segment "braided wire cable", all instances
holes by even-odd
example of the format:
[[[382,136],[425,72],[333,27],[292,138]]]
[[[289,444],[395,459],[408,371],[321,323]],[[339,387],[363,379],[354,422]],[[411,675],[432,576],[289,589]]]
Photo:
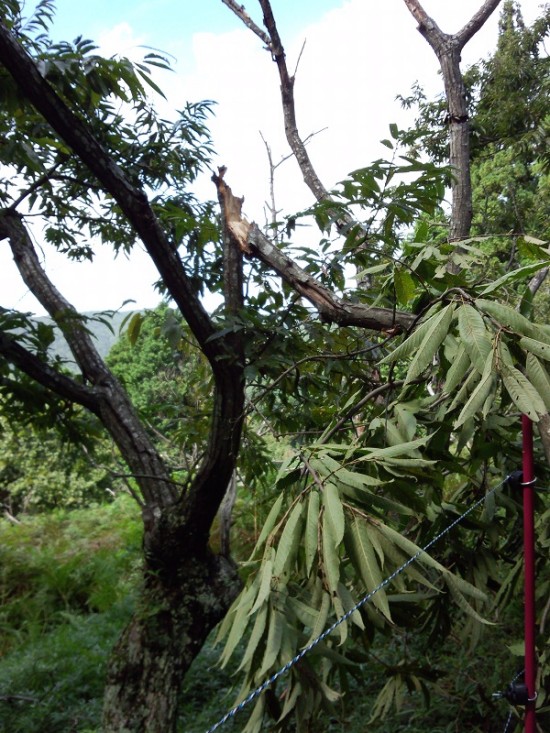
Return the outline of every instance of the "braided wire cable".
[[[503,731],[503,733],[509,733],[509,727],[512,720],[513,714],[513,710],[514,709],[510,708],[505,724]],[[522,669],[514,676],[510,683],[511,685],[524,675],[525,671],[526,670]],[[504,693],[499,693],[498,692],[499,696],[504,696]]]
[[[211,727],[205,733],[213,733],[239,713],[269,687],[292,668],[316,646],[325,639],[339,626],[372,599],[374,595],[388,585],[442,538],[497,491],[508,482],[508,476],[503,481],[488,492],[473,504],[449,525],[428,542],[425,546],[421,548],[404,563],[361,599],[355,605],[312,641],[292,659],[249,694],[237,705],[230,710]]]

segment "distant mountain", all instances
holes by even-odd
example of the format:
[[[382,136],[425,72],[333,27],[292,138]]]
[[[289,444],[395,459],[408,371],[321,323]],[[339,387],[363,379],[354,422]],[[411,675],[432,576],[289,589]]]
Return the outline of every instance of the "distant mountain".
[[[86,325],[94,341],[96,347],[101,357],[105,359],[112,347],[119,339],[121,335],[120,330],[124,320],[133,311],[120,312],[118,311],[108,316],[91,312],[83,313],[88,319]],[[70,350],[62,334],[55,328],[56,334],[55,340],[50,348],[53,355],[59,356],[66,361],[69,368],[74,359]],[[36,320],[49,324],[54,323],[49,317],[37,317]]]

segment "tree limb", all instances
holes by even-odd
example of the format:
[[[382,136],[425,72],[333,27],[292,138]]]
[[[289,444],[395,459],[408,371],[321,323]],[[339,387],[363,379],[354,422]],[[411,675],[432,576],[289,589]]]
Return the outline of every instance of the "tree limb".
[[[30,237],[24,226],[21,215],[6,210],[0,217],[0,237],[8,239],[17,266],[26,285],[51,316],[61,330],[85,379],[94,386],[87,392],[77,392],[77,383],[71,385],[60,375],[53,376],[44,365],[37,364],[38,359],[30,360],[13,347],[8,351],[9,342],[4,344],[4,353],[10,355],[15,363],[33,378],[62,396],[74,399],[90,409],[99,417],[117,445],[137,480],[146,502],[153,512],[155,506],[169,506],[174,504],[179,494],[172,483],[162,460],[150,440],[124,390],[99,355],[90,335],[77,312],[55,287],[41,266]]]
[[[343,326],[356,326],[389,333],[397,333],[407,329],[413,325],[415,318],[413,314],[346,301],[336,296],[279,249],[264,235],[256,224],[251,224],[248,240],[248,245],[252,255],[263,262],[280,275],[285,282],[309,301],[318,311],[322,321]]]
[[[456,35],[461,48],[478,32],[501,2],[501,0],[486,0],[483,5]]]
[[[89,130],[84,121],[68,108],[49,83],[41,75],[35,63],[2,22],[0,20],[0,61],[9,72],[20,89],[47,121],[98,179],[106,191],[112,195],[143,242],[168,289],[215,370],[223,369],[219,357],[223,355],[223,339],[212,339],[215,329],[207,313],[195,292],[184,270],[181,262],[160,225],[143,190],[134,186],[122,170]]]
[[[99,414],[99,406],[97,398],[93,390],[58,372],[32,353],[26,349],[8,334],[0,331],[0,355],[42,386],[63,398],[81,405],[95,414]]]
[[[458,33],[453,35],[444,33],[433,19],[425,11],[419,0],[403,0],[406,6],[418,24],[418,29],[430,45],[439,60],[443,78],[448,109],[449,139],[450,152],[449,161],[454,173],[451,183],[452,207],[449,236],[449,241],[458,241],[469,236],[473,213],[470,168],[470,128],[466,89],[460,68],[461,52],[464,46],[481,27],[498,5],[501,0],[487,0],[480,9]]]
[[[279,74],[285,132],[286,138],[302,173],[303,179],[317,201],[332,201],[331,195],[318,177],[307,151],[305,143],[300,136],[297,125],[294,94],[294,88],[295,76],[289,74],[286,62],[286,56],[269,0],[259,0],[264,16],[264,23],[268,31],[268,37],[251,21],[252,25],[246,20],[249,16],[244,12],[244,8],[238,5],[232,0],[222,0],[237,16],[263,40],[277,66]],[[353,227],[363,229],[361,224],[345,211],[334,209],[332,217],[339,234],[346,235]],[[363,230],[360,235],[363,239],[367,232]]]
[[[265,45],[267,49],[271,51],[271,40],[267,34],[253,21],[246,11],[244,5],[240,5],[234,0],[221,0],[225,5],[236,14],[247,27],[260,38]]]
[[[214,373],[215,389],[211,428],[204,460],[185,496],[180,496],[179,511],[170,514],[151,512],[147,524],[150,553],[167,562],[174,553],[181,553],[182,535],[186,536],[187,548],[196,547],[197,552],[204,551],[212,522],[234,469],[240,438],[244,402],[243,365],[234,350],[232,337],[220,336],[200,300],[177,254],[155,215],[144,191],[136,187],[91,132],[84,121],[71,110],[41,75],[36,64],[4,24],[0,20],[0,61],[11,75],[21,91],[74,152],[97,178],[106,192],[113,197],[144,244],[160,275],[207,358]],[[161,494],[165,490],[168,503],[173,499],[174,486],[163,481],[166,471],[159,457],[158,468],[130,465],[132,471],[137,474],[158,475]],[[126,450],[120,450],[129,463],[133,454],[140,455],[143,447],[126,445]],[[107,403],[107,408],[115,412],[121,405]],[[117,398],[120,404],[126,397],[123,390]]]

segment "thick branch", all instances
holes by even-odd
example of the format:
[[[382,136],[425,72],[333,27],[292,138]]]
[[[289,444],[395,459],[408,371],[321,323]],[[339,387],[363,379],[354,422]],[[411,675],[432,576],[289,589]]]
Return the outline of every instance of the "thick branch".
[[[55,287],[41,266],[29,235],[24,226],[20,215],[7,210],[0,218],[0,238],[8,238],[15,262],[26,285],[61,329],[85,379],[93,386],[88,394],[86,406],[97,414],[119,448],[124,458],[136,477],[146,502],[151,507],[172,505],[178,494],[159,455],[152,444],[124,390],[99,355],[91,338],[77,312]],[[23,360],[21,352],[11,348],[10,353],[15,363],[40,382],[62,396],[71,398],[67,385],[60,377],[56,380],[33,361]],[[72,391],[79,404],[87,394],[77,394],[73,386]]]
[[[95,414],[99,414],[99,403],[93,390],[65,375],[61,374],[26,349],[8,334],[0,331],[0,353],[7,361],[15,366],[32,379],[47,389],[65,399],[83,406]]]
[[[357,326],[378,331],[397,332],[408,329],[414,324],[415,318],[413,314],[381,308],[376,308],[343,300],[336,296],[279,249],[263,234],[257,225],[252,223],[248,240],[252,255],[263,262],[278,273],[285,282],[309,301],[318,311],[323,321],[344,326]]]
[[[0,61],[12,76],[20,89],[54,129],[97,178],[107,192],[111,194],[144,244],[170,293],[195,336],[213,371],[216,385],[211,428],[205,458],[177,514],[163,519],[172,524],[172,537],[189,530],[188,547],[196,540],[201,548],[205,546],[210,526],[234,469],[240,438],[244,400],[243,367],[235,353],[231,338],[215,338],[216,330],[186,274],[182,264],[155,215],[143,190],[136,188],[79,117],[71,111],[46,80],[41,76],[35,63],[0,21]],[[151,551],[163,552],[162,531],[158,523]],[[134,473],[156,475],[156,468],[138,469],[132,466]],[[182,552],[180,545],[166,547],[167,552]],[[162,482],[165,470],[160,461],[158,477]],[[166,481],[167,490],[172,497],[173,486]],[[131,457],[123,451],[126,461]]]
[[[41,76],[35,63],[9,31],[0,21],[0,61],[10,73],[21,90],[47,121],[74,151],[117,202],[144,244],[166,285],[215,370],[223,368],[220,364],[223,340],[210,338],[214,335],[214,327],[189,281],[182,264],[155,216],[144,192],[132,184],[121,169],[92,134],[84,122],[71,111],[46,80]]]
[[[462,49],[466,43],[478,32],[498,6],[502,0],[486,0],[481,8],[480,8],[457,34],[460,45]]]

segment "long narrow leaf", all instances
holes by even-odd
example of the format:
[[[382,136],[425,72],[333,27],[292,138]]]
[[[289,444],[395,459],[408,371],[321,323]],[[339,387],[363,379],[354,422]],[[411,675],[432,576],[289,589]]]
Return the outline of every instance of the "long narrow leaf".
[[[442,342],[448,334],[455,307],[453,302],[435,316],[420,345],[419,346],[406,374],[405,385],[418,377],[430,365]]]

